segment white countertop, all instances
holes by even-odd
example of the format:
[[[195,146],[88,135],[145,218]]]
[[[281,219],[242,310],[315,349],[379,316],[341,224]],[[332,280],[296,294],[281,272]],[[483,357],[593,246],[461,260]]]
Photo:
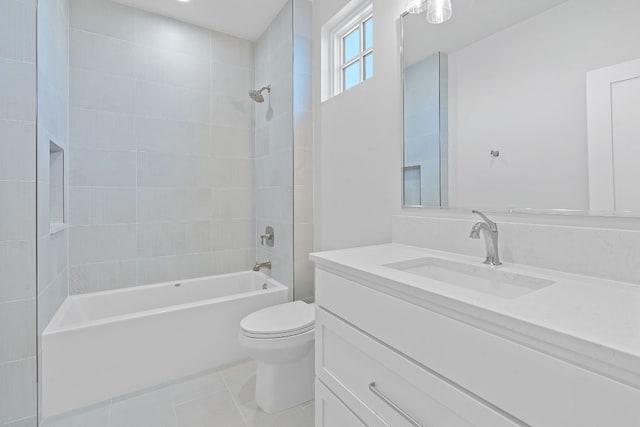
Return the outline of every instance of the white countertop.
[[[384,266],[388,264],[427,257],[435,257],[451,261],[481,265],[482,259],[450,253],[396,244],[381,245],[311,254],[311,259],[319,267],[361,282],[379,290],[478,327],[636,387],[640,388],[640,285],[599,279],[521,265],[505,264],[497,268],[505,272],[527,275],[554,281],[552,285],[513,299],[508,299],[452,285]]]

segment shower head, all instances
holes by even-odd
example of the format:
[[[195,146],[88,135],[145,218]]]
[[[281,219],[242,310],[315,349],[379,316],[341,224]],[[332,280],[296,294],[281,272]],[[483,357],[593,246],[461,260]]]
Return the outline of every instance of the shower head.
[[[271,91],[271,85],[268,85],[259,90],[253,90],[249,91],[249,96],[255,101],[259,103],[265,102],[264,101],[264,96],[261,94],[266,90],[270,95]]]

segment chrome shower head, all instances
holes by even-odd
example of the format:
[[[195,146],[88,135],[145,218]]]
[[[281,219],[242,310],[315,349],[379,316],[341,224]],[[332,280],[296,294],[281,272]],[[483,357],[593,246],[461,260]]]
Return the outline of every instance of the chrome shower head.
[[[259,90],[253,90],[249,91],[249,95],[252,99],[258,103],[261,103],[265,100],[263,95],[261,94],[266,90],[270,95],[271,91],[271,85],[268,85]]]

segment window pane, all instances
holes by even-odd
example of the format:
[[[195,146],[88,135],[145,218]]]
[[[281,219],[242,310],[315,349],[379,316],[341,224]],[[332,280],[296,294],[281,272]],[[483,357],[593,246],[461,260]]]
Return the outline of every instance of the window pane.
[[[364,49],[365,51],[372,48],[373,46],[373,18],[371,18],[364,22]]]
[[[343,70],[344,75],[344,90],[347,90],[356,85],[360,83],[360,73],[361,75],[360,69],[361,63],[358,61]]]
[[[364,57],[364,80],[366,80],[372,77],[373,77],[373,64],[374,56],[373,58],[373,53],[374,52],[370,53]]]
[[[360,31],[359,27],[343,38],[343,51],[344,53],[343,62],[347,62],[357,56],[360,52]]]

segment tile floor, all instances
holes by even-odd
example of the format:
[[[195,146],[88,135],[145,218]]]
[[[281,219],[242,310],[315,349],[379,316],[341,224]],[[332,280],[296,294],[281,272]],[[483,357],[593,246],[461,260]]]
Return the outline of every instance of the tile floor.
[[[314,403],[310,402],[283,412],[271,415],[260,410],[255,403],[254,394],[256,367],[255,362],[247,362],[218,371],[204,374],[177,382],[168,384],[140,393],[115,399],[109,402],[46,421],[42,427],[314,427]]]

